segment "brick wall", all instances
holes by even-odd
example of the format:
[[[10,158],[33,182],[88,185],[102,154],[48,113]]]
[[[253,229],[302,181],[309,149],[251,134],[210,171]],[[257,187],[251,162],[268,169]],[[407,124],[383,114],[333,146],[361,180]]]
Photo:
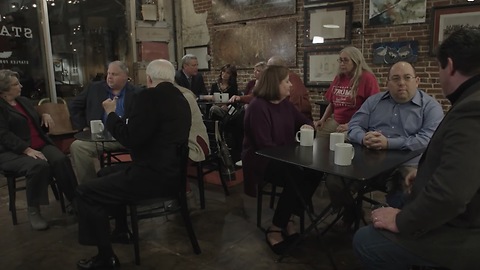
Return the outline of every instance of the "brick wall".
[[[430,18],[431,6],[443,6],[459,4],[475,4],[475,2],[468,2],[465,0],[427,0],[427,15],[425,23],[410,24],[393,26],[368,26],[368,20],[369,0],[353,0],[353,21],[362,21],[362,17],[365,16],[364,30],[363,35],[352,32],[352,40],[351,45],[355,46],[360,49],[362,48],[362,37],[364,42],[363,48],[364,56],[376,75],[382,90],[385,86],[387,73],[390,65],[378,65],[372,63],[372,43],[385,42],[415,40],[419,41],[418,61],[414,63],[417,73],[421,80],[419,87],[437,99],[442,105],[445,111],[449,109],[449,102],[443,98],[438,77],[438,69],[436,59],[429,55]],[[303,0],[297,0],[296,14],[281,17],[281,19],[294,18],[297,20],[297,66],[292,68],[296,72],[303,78],[304,49],[303,43],[304,35],[304,11]],[[238,70],[238,77],[239,89],[244,89],[246,82],[252,78],[253,74],[252,70]],[[233,23],[218,25],[214,25],[211,17],[211,13],[208,13],[207,24],[211,33],[216,29],[220,29],[240,27],[238,23]],[[195,11],[199,13],[211,10],[212,5],[211,0],[194,0]],[[312,103],[323,99],[323,94],[324,88],[309,88]],[[208,89],[218,76],[218,70],[214,70],[207,72],[203,72]],[[319,112],[319,107],[313,104],[314,112],[314,118],[318,118]],[[340,48],[347,45],[339,46],[320,46],[317,48]],[[257,21],[279,19],[274,17],[272,18],[258,19]],[[309,45],[308,49],[314,48]]]

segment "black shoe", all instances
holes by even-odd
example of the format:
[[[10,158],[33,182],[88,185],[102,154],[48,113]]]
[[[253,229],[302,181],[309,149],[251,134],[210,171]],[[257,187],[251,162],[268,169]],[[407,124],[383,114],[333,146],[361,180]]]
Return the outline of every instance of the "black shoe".
[[[277,233],[281,233],[283,232],[279,230],[275,230],[267,229],[265,233],[266,241],[268,245],[273,252],[278,255],[281,255],[285,253],[289,246],[289,242],[285,240],[272,245],[268,239],[268,234],[276,232]]]
[[[100,270],[101,269],[116,269],[120,268],[120,263],[117,256],[113,255],[114,256],[105,259],[97,256],[95,256],[90,259],[83,259],[77,262],[77,268],[80,269]]]
[[[116,231],[114,230],[110,236],[110,239],[111,243],[130,244],[133,242],[133,234],[129,231]]]

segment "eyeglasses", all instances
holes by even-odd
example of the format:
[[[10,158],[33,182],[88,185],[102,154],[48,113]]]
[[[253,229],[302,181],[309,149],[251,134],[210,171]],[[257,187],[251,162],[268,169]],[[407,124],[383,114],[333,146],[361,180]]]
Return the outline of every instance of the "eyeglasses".
[[[404,75],[403,77],[399,76],[392,76],[389,80],[393,82],[397,83],[401,82],[402,78],[405,82],[409,82],[415,79],[416,77],[412,75]]]
[[[338,58],[337,61],[339,63],[346,63],[350,62],[350,59],[348,58]]]

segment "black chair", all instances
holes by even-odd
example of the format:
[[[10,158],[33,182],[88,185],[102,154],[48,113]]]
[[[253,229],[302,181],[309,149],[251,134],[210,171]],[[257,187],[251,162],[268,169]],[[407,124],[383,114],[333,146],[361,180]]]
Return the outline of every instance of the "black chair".
[[[224,176],[221,171],[221,165],[222,163],[219,151],[219,140],[221,139],[222,133],[219,121],[203,120],[206,127],[209,141],[210,149],[204,149],[206,159],[204,161],[196,162],[191,162],[196,168],[196,175],[188,175],[189,178],[196,178],[198,182],[198,186],[200,199],[201,209],[205,209],[205,197],[204,176],[210,173],[217,171],[219,175],[225,195],[229,197],[228,187]]]
[[[114,164],[125,163],[129,163],[131,162],[130,151],[126,149],[119,149],[121,150],[117,150],[111,151],[103,150],[103,152],[100,156],[99,163],[100,161],[100,167],[112,166],[110,165]]]
[[[186,196],[186,182],[187,172],[188,150],[188,146],[185,144],[178,147],[177,157],[178,156],[182,157],[179,166],[180,173],[178,181],[179,184],[177,193],[169,197],[165,197],[138,201],[130,203],[129,206],[131,218],[135,258],[135,264],[140,265],[139,235],[138,220],[167,215],[175,212],[180,211],[186,228],[194,251],[196,254],[200,254],[201,252],[196,236],[194,232],[192,223],[190,219]],[[158,207],[159,203],[172,200],[177,200],[179,204],[179,208],[171,209],[167,209],[163,203],[163,207]],[[138,206],[142,206],[142,211],[137,210]]]
[[[13,225],[18,225],[16,210],[16,192],[26,190],[26,186],[17,187],[17,180],[24,177],[24,175],[17,173],[8,171],[4,171],[0,173],[4,175],[7,181],[8,192],[9,196],[9,210],[11,213]],[[53,193],[57,201],[59,200],[61,204],[61,208],[63,213],[67,213],[66,212],[65,204],[63,196],[54,179],[50,184]]]

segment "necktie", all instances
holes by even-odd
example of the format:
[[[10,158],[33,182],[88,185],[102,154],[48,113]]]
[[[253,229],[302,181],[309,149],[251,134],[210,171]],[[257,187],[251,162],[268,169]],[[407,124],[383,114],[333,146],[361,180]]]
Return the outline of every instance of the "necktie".
[[[188,77],[187,80],[188,78],[189,87],[188,87],[191,91],[192,85],[192,77]]]

